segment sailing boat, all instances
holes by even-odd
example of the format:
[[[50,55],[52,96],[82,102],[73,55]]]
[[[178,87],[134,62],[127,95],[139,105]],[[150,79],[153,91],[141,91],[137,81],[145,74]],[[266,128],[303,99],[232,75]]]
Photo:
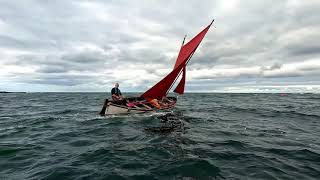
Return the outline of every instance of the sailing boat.
[[[181,47],[176,61],[174,67],[172,71],[160,81],[141,95],[142,96],[136,97],[131,97],[126,99],[122,101],[109,101],[107,98],[100,113],[102,115],[125,114],[150,112],[162,110],[169,109],[174,107],[177,101],[177,97],[166,97],[179,77],[181,77],[180,81],[176,87],[173,92],[180,94],[184,94],[185,85],[186,77],[186,67],[191,58],[204,37],[211,26],[214,20],[212,22],[191,40],[188,43],[184,44],[185,38],[184,39]]]

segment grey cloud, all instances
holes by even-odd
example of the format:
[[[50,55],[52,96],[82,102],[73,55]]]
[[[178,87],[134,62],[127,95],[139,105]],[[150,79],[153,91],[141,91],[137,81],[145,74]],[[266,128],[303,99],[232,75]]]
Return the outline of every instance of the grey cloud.
[[[42,69],[37,70],[37,72],[44,73],[64,73],[69,71],[63,66],[54,66],[50,65],[52,66],[45,66],[45,68],[40,68]]]
[[[301,84],[313,78],[312,84],[320,84],[320,79],[315,76],[319,74],[318,64],[297,65],[296,69],[286,69],[287,65],[319,59],[320,55],[320,47],[317,42],[320,37],[320,32],[318,23],[320,14],[319,10],[320,4],[318,0],[302,1],[293,1],[289,0],[276,2],[248,0],[239,2],[233,5],[231,1],[187,1],[142,1],[138,3],[131,1],[88,1],[84,0],[76,1],[44,1],[32,0],[30,1],[4,1],[0,3],[0,65],[4,67],[19,66],[34,68],[34,72],[26,72],[22,75],[13,70],[2,77],[10,76],[12,83],[19,82],[27,82],[31,84],[55,84],[61,86],[76,86],[90,82],[98,84],[105,81],[122,79],[126,83],[133,83],[136,88],[128,87],[128,89],[143,90],[152,85],[153,81],[146,79],[131,81],[129,76],[116,79],[115,72],[124,74],[128,71],[138,70],[160,80],[164,75],[165,70],[171,70],[180,47],[183,36],[187,34],[188,41],[215,17],[215,22],[189,64],[188,70],[212,69],[226,67],[233,69],[251,67],[258,67],[258,71],[250,72],[238,72],[231,79],[226,72],[214,74],[205,74],[189,81],[190,85],[195,85],[194,89],[205,86],[210,89],[216,87],[214,83],[219,83],[229,87],[235,79],[242,82],[252,84],[253,79],[259,84],[261,80],[269,79],[273,83],[277,83],[277,78]],[[69,75],[73,71],[85,76]],[[88,44],[95,48],[85,48]],[[104,79],[96,78],[94,74]]]
[[[85,75],[81,75],[61,74],[57,74],[51,75],[53,74],[48,75],[40,74],[34,74],[30,75],[26,75],[31,77],[25,80],[20,80],[22,79],[17,80],[17,82],[26,83],[36,84],[53,85],[72,86],[84,84],[87,84],[91,82],[93,78],[97,78],[95,76]]]
[[[320,54],[320,45],[319,43],[315,44],[307,44],[310,42],[306,42],[308,43],[303,45],[297,46],[290,46],[287,48],[288,52],[292,54],[292,55],[299,56],[303,56],[307,55],[312,56],[316,54]]]
[[[261,71],[265,71],[268,70],[266,71],[270,70],[274,70],[281,69],[282,65],[283,64],[276,63],[271,66],[269,67],[262,66],[261,68]]]
[[[274,64],[269,68],[270,70],[281,69],[282,65],[277,63]]]

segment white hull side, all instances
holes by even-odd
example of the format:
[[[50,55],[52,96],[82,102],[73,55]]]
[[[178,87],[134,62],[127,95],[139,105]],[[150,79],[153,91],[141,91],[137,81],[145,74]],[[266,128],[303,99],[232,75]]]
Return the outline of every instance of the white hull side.
[[[133,109],[125,107],[121,107],[112,105],[110,105],[106,108],[105,115],[109,115],[124,114],[129,114],[142,113],[149,112],[151,111],[139,110]]]
[[[99,114],[102,115],[108,115],[127,114],[135,114],[140,113],[153,112],[161,110],[166,110],[174,107],[176,103],[177,99],[174,97],[167,97],[171,100],[171,104],[162,108],[158,109],[154,107],[150,104],[146,103],[146,104],[141,103],[137,103],[137,105],[132,107],[128,107],[126,104],[118,103],[120,102],[109,101],[107,98]],[[132,97],[127,99],[127,100],[131,102],[138,102],[142,100],[138,99],[141,97]]]

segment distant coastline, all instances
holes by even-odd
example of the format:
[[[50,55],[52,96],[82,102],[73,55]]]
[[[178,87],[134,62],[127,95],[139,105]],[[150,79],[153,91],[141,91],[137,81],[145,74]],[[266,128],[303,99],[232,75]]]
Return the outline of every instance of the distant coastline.
[[[27,93],[25,92],[10,92],[4,91],[0,91],[0,93]]]

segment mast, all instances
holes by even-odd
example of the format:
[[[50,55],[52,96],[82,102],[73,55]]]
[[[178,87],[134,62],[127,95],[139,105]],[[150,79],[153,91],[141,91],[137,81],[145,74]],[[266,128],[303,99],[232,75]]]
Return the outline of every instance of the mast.
[[[177,76],[175,80],[166,93],[166,96],[172,88],[176,81],[183,71],[182,69],[179,73],[179,75]],[[195,51],[189,56],[189,57],[185,64],[185,68],[188,62],[189,62]]]
[[[213,22],[213,20],[211,23],[186,44],[184,44],[185,38],[184,39],[177,58],[174,68],[169,74],[156,84],[140,96],[148,99],[162,99],[162,97],[166,96],[182,72],[185,71],[185,67],[190,60],[196,50],[206,34]]]
[[[185,35],[180,49],[183,47],[185,40],[187,36],[188,35]]]
[[[173,82],[168,90],[167,89],[166,96],[172,88],[178,78],[181,74],[182,71],[178,73],[180,74],[175,78],[174,82]],[[183,48],[185,40],[187,36],[186,34],[183,39],[182,44],[180,48],[178,56],[179,56],[180,53],[182,48]],[[177,61],[176,62],[177,64]]]

